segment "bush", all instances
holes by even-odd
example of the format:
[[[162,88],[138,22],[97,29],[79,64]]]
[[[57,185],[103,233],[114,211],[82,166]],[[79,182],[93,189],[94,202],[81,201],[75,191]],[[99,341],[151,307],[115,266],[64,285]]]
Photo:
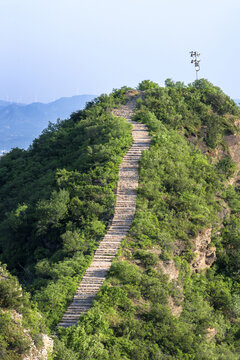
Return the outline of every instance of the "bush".
[[[159,258],[156,254],[149,252],[147,252],[143,250],[136,250],[134,254],[134,258],[139,259],[140,259],[144,266],[152,266],[156,265],[159,259]]]
[[[125,261],[120,261],[122,262],[114,262],[111,267],[109,272],[110,276],[114,276],[116,277],[125,284],[126,283],[134,284],[138,284],[139,283],[141,278],[141,274],[137,266],[133,264],[129,264],[129,263]]]
[[[217,168],[222,175],[223,173],[226,178],[230,178],[234,174],[237,169],[236,163],[234,162],[230,156],[226,156],[219,160],[219,161],[217,164]]]
[[[159,85],[156,83],[152,81],[148,80],[145,80],[140,83],[139,84],[137,88],[139,88],[137,89],[141,91],[145,91],[147,90],[159,88]]]

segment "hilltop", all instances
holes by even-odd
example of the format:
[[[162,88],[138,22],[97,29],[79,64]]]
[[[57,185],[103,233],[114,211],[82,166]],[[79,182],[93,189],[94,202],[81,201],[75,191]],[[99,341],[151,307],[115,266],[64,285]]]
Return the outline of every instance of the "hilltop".
[[[14,149],[0,159],[0,237],[1,261],[7,265],[10,272],[17,276],[26,293],[31,293],[31,300],[26,306],[34,306],[41,315],[46,327],[57,334],[54,338],[54,357],[60,360],[90,359],[99,360],[133,359],[137,360],[174,359],[218,360],[239,358],[240,292],[239,284],[240,262],[240,166],[239,107],[221,89],[202,79],[188,85],[167,79],[164,87],[147,80],[139,84],[137,91],[126,87],[101,96],[88,103],[84,110],[73,113],[69,119],[48,126],[27,150]],[[133,142],[131,131],[134,123],[148,128],[151,139],[150,147],[141,154],[135,215],[116,257],[112,262],[108,275],[87,313],[82,315],[77,325],[67,328],[56,328],[72,299],[91,262],[100,242],[111,228],[114,212],[119,200],[118,184],[120,163],[128,159]],[[128,114],[125,107],[131,100],[135,107],[131,109],[131,123],[127,122]],[[11,353],[11,341],[10,337],[4,339],[4,348]],[[127,174],[121,169],[120,180]],[[35,331],[41,333],[40,325]]]

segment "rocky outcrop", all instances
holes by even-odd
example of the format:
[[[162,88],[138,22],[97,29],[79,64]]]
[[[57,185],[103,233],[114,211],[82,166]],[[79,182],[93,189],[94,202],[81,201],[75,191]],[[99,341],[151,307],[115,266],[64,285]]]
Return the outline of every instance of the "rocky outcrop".
[[[214,328],[207,328],[207,330],[206,337],[208,341],[210,341],[214,339],[216,337],[217,333],[216,329]]]
[[[224,137],[225,143],[227,144],[229,151],[230,154],[237,166],[237,170],[234,176],[230,179],[229,184],[233,185],[235,183],[240,183],[240,136],[235,134],[236,135],[228,135]]]
[[[4,337],[3,348],[0,344],[0,359],[5,359],[38,360],[47,360],[49,356],[53,351],[53,340],[45,334],[41,333],[41,327],[43,323],[41,314],[31,307],[31,304],[27,302],[22,289],[16,277],[12,276],[7,270],[5,264],[0,267],[0,280],[1,284],[0,299],[0,314],[1,320],[0,337]],[[32,324],[33,319],[37,321],[37,325],[32,327]]]
[[[173,299],[175,298],[169,297],[168,300],[168,305],[171,311],[172,315],[177,316],[175,317],[179,317],[181,315],[182,311],[182,305],[177,304],[175,300]],[[182,296],[182,302],[184,298]]]
[[[196,272],[200,272],[200,270],[203,270],[208,268],[212,265],[216,258],[216,249],[214,246],[210,246],[211,240],[211,234],[212,230],[211,228],[207,228],[199,233],[197,237],[193,240],[194,247],[193,250],[195,257],[193,261],[191,262],[190,266],[192,270]]]
[[[23,358],[23,360],[48,360],[49,355],[53,352],[53,341],[50,337],[45,334],[42,334],[42,338],[41,340],[42,344],[40,348],[38,348],[33,344],[35,343],[31,342],[29,355]]]
[[[169,281],[178,279],[179,271],[176,266],[175,261],[173,259],[169,259],[171,260],[160,261],[158,265],[161,269],[163,273],[169,276]]]
[[[15,310],[8,310],[0,309],[2,314],[6,314],[11,317],[13,323],[17,328],[20,336],[24,342],[25,340],[28,345],[26,349],[23,354],[19,355],[19,359],[26,360],[48,360],[49,356],[53,351],[53,339],[48,336],[49,335],[43,334],[38,334],[38,340],[39,346],[36,346],[32,338],[29,330],[24,328],[22,322],[23,324],[23,315]],[[1,348],[0,350],[0,359],[1,357]],[[14,332],[13,335],[14,337]]]

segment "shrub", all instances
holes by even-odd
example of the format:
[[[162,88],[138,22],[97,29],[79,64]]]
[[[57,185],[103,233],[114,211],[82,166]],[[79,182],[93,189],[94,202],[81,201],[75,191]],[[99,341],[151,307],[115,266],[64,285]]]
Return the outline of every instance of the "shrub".
[[[129,263],[125,261],[120,261],[122,262],[114,262],[111,267],[109,273],[112,276],[114,276],[121,280],[123,284],[127,284],[128,283],[133,284],[137,284],[139,283],[141,278],[141,274],[138,268],[135,264],[129,264]]]
[[[159,258],[156,254],[149,252],[147,252],[143,250],[136,250],[134,254],[134,258],[139,259],[140,259],[144,266],[154,266],[158,262]]]
[[[159,88],[159,85],[156,83],[152,81],[148,80],[145,80],[140,83],[139,84],[137,88],[139,88],[137,89],[141,91],[145,91],[147,90]]]

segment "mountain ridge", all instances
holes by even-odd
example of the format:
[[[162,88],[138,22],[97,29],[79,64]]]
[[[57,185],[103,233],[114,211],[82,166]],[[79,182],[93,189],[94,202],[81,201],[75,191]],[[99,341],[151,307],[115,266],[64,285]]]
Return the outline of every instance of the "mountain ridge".
[[[88,101],[94,100],[95,95],[85,95],[77,95],[70,97],[63,97],[49,103],[36,102],[29,104],[23,104],[0,101],[0,151],[9,150],[14,147],[27,148],[35,137],[39,136],[43,129],[47,127],[48,122],[55,122],[59,118],[68,118],[72,112],[82,109]]]
[[[119,205],[117,197],[123,191],[117,187],[120,176],[126,183],[127,195],[132,193],[126,174],[131,172],[130,165],[123,162],[132,144],[131,125],[125,119],[127,113],[120,108],[127,104],[127,95],[130,89],[126,87],[114,91],[109,95],[104,94],[87,104],[85,109],[71,114],[69,119],[49,125],[27,150],[14,149],[0,159],[0,261],[7,264],[9,271],[17,276],[37,306],[48,329],[55,332],[53,357],[57,360],[81,360],[85,359],[104,360],[154,360],[158,359],[175,360],[239,360],[240,293],[239,289],[240,269],[240,184],[239,180],[240,118],[239,106],[218,88],[203,78],[188,85],[167,79],[164,87],[147,80],[139,84],[138,89],[143,96],[136,98],[136,106],[131,122],[145,124],[151,138],[150,147],[142,153],[139,165],[135,215],[128,233],[111,265],[108,275],[87,312],[82,314],[77,324],[68,328],[56,327],[72,300],[83,278],[84,286],[78,289],[81,296],[86,289],[89,294],[98,289],[94,279],[86,286],[84,275],[94,258],[112,256],[111,252],[106,254],[106,242],[99,250],[99,244],[113,223],[120,230],[119,223],[114,223],[114,214]],[[11,353],[12,337],[5,338],[0,325],[0,349],[3,342],[5,352]],[[6,310],[5,298],[0,290],[0,300]],[[2,317],[5,328],[13,320]],[[102,269],[100,265],[96,270],[98,278]],[[126,215],[121,211],[119,220]]]

